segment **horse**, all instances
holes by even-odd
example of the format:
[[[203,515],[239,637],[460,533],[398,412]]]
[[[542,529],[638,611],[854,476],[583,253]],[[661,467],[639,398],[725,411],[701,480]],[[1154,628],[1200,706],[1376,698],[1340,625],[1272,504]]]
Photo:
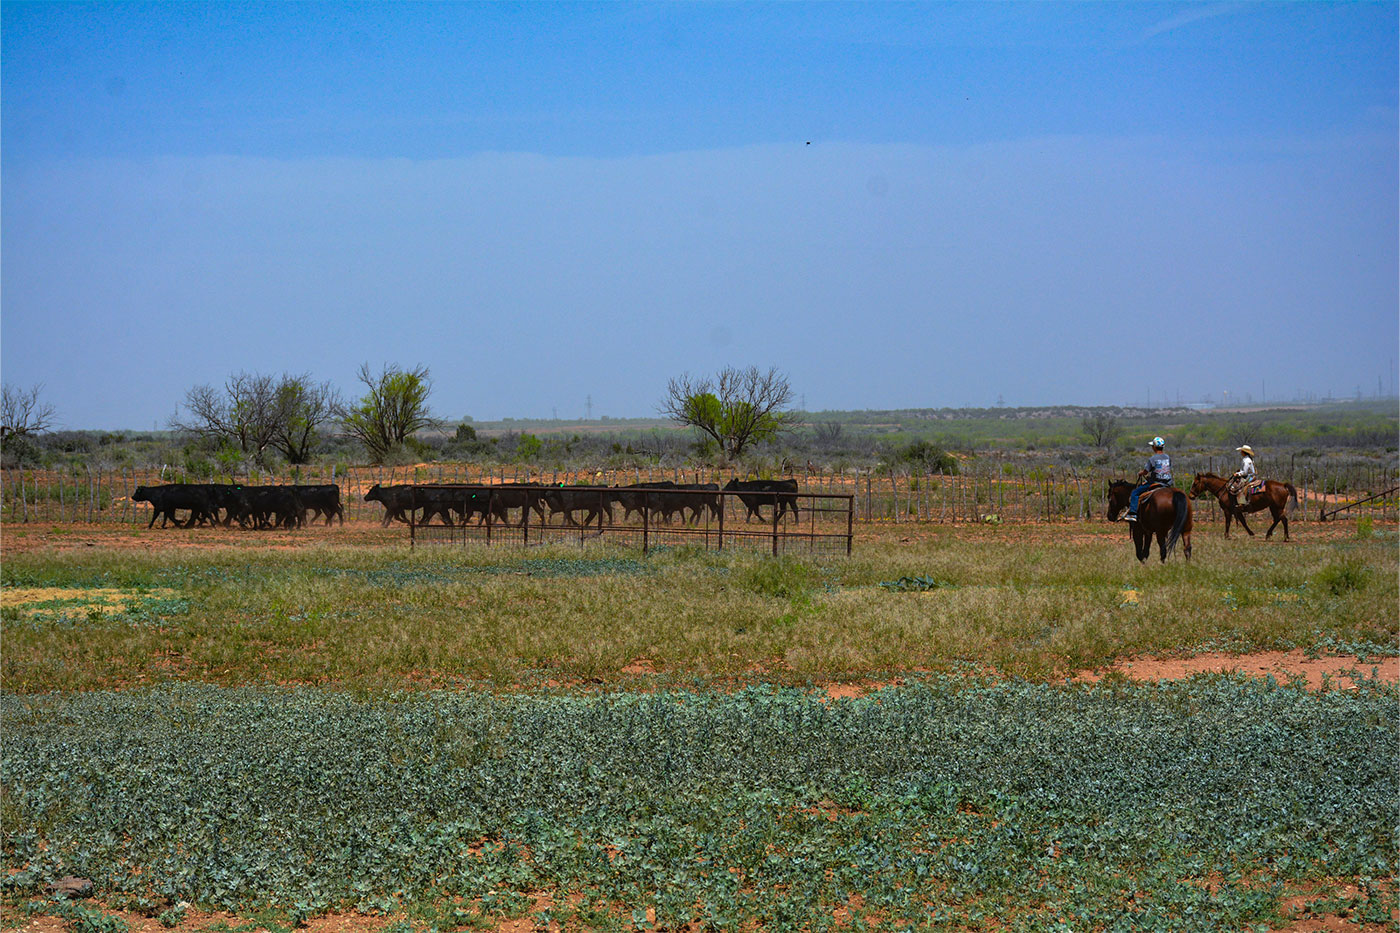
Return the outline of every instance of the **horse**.
[[[1157,539],[1161,561],[1165,562],[1178,540],[1182,541],[1184,557],[1189,562],[1191,554],[1192,509],[1190,499],[1178,489],[1168,486],[1143,492],[1140,498],[1137,521],[1130,524],[1137,557],[1141,563],[1150,555],[1153,534]],[[1116,521],[1119,514],[1127,508],[1133,483],[1120,480],[1109,483],[1107,499],[1107,519]]]
[[[1238,518],[1240,524],[1250,536],[1254,535],[1244,517],[1245,513],[1269,509],[1273,522],[1266,533],[1266,540],[1271,536],[1275,527],[1282,522],[1285,542],[1289,540],[1287,512],[1290,498],[1295,506],[1299,503],[1296,488],[1290,483],[1265,480],[1263,491],[1252,496],[1243,508],[1239,505],[1234,494],[1227,492],[1228,478],[1218,476],[1212,472],[1195,474],[1189,493],[1194,499],[1207,492],[1216,496],[1225,517],[1225,537],[1229,538],[1231,518]]]

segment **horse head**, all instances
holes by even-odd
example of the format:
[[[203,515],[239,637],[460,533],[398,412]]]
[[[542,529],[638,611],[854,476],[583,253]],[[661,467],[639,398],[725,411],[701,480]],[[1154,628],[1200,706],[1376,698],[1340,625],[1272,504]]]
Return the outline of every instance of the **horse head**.
[[[1107,496],[1107,517],[1109,521],[1116,521],[1119,513],[1127,507],[1131,491],[1134,487],[1132,483],[1121,480],[1109,482]]]

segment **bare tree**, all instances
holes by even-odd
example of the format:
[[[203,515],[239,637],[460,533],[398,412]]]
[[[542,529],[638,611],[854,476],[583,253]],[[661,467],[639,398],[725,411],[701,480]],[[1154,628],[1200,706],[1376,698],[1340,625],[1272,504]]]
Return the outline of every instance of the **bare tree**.
[[[844,429],[841,423],[834,421],[828,421],[816,426],[815,433],[815,443],[822,450],[833,450],[840,446],[843,439]]]
[[[220,443],[229,442],[260,465],[266,465],[266,452],[277,433],[278,404],[276,380],[271,375],[239,373],[228,378],[221,390],[209,385],[198,385],[187,391],[185,404],[191,414],[189,419],[172,416],[169,426]]]
[[[405,371],[396,366],[385,366],[377,377],[372,373],[368,363],[363,363],[357,377],[369,390],[354,407],[338,411],[343,431],[357,439],[365,446],[373,461],[380,462],[412,433],[438,423],[429,414],[427,400],[431,387],[428,367],[421,365],[410,371]]]
[[[1092,442],[1096,447],[1107,448],[1122,435],[1123,431],[1116,417],[1105,412],[1101,411],[1082,418],[1081,426]]]
[[[318,430],[332,421],[343,407],[339,393],[328,381],[314,385],[309,374],[294,376],[284,374],[276,388],[275,399],[275,426],[271,442],[291,464],[307,463],[319,440]]]
[[[1253,418],[1247,418],[1236,421],[1234,425],[1234,432],[1241,444],[1252,445],[1261,442],[1264,431],[1264,423],[1261,419]]]
[[[782,431],[798,423],[797,413],[786,410],[792,399],[792,392],[787,377],[773,367],[765,372],[751,366],[745,369],[725,367],[714,377],[693,377],[687,373],[668,382],[667,393],[659,408],[660,412],[681,424],[695,427],[718,443],[727,459],[737,459],[749,445],[774,438]]]
[[[0,442],[19,437],[31,436],[42,433],[50,428],[54,420],[55,412],[52,405],[41,401],[42,384],[36,384],[26,391],[7,383],[0,387]]]

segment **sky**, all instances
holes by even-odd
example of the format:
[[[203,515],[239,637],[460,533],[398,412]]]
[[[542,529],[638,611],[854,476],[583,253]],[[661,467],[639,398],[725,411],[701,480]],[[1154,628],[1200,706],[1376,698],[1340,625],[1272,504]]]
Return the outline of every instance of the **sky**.
[[[655,416],[669,378],[735,366],[778,367],[805,410],[1070,404],[1097,405],[1395,394],[1400,338],[1400,131],[1397,3],[421,4],[272,3],[56,4],[0,4],[0,374],[12,386],[40,385],[62,428],[163,428],[191,388],[244,372],[309,374],[357,397],[360,365],[430,368],[434,412],[449,418]]]

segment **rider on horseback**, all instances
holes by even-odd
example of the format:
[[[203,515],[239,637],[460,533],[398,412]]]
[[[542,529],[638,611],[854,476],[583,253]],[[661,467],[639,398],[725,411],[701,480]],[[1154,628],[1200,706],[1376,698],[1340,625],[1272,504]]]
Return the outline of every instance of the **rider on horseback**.
[[[1161,436],[1152,438],[1151,445],[1153,452],[1144,469],[1139,472],[1138,477],[1139,483],[1130,494],[1128,511],[1124,519],[1132,523],[1137,520],[1138,501],[1141,494],[1156,485],[1170,485],[1172,481],[1170,458],[1165,452],[1165,441]]]
[[[1250,485],[1254,483],[1256,479],[1255,467],[1253,458],[1255,454],[1250,445],[1246,444],[1236,448],[1237,452],[1242,453],[1242,465],[1240,470],[1233,474],[1227,487],[1227,491],[1235,496],[1240,507],[1246,506],[1248,499],[1248,492]]]

